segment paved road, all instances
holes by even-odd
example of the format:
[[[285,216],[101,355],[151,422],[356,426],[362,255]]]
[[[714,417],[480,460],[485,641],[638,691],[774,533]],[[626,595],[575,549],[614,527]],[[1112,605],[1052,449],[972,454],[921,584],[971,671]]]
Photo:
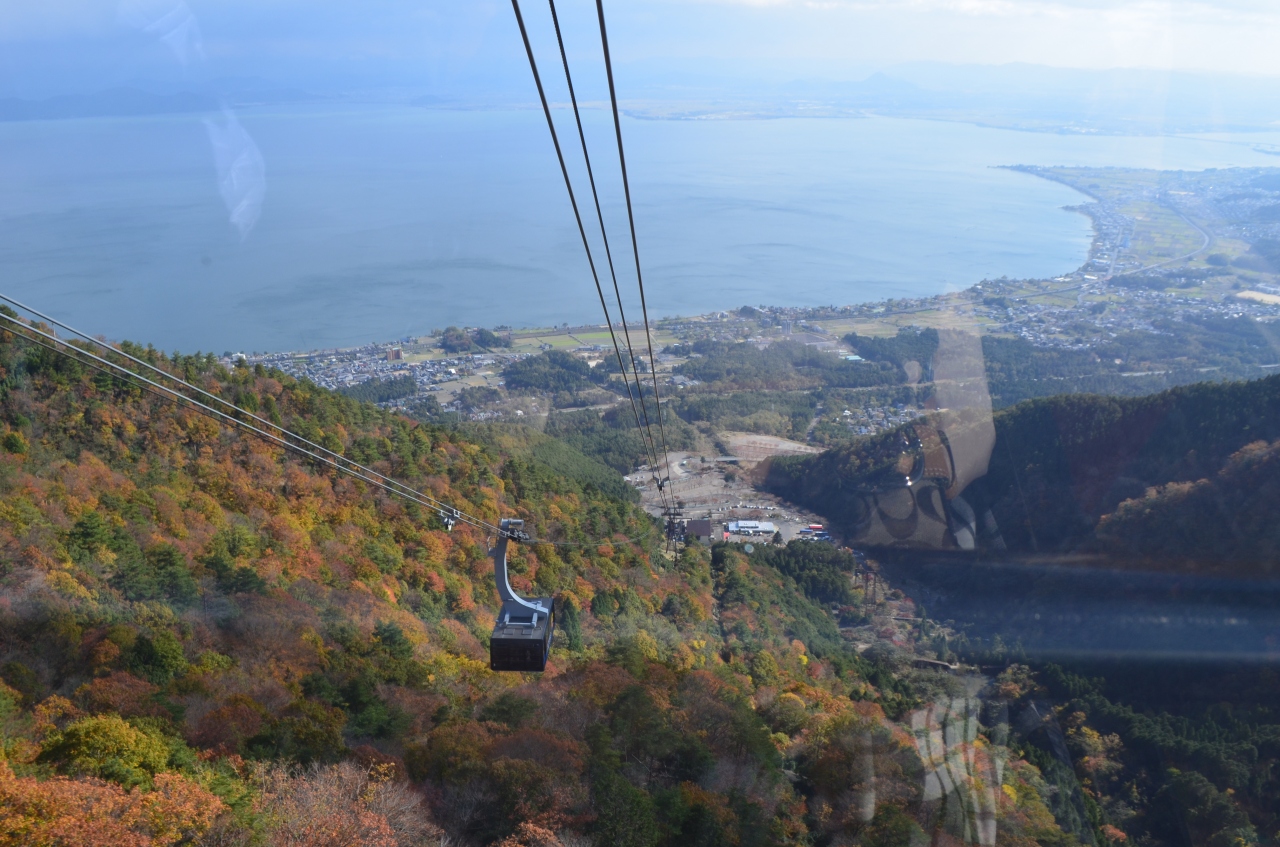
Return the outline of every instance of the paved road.
[[[1212,236],[1205,230],[1182,213],[1178,212],[1183,221],[1195,229],[1203,236],[1204,242],[1199,248],[1187,254],[1160,262],[1145,266],[1131,272],[1137,273],[1183,261],[1193,258],[1208,249],[1212,243]]]

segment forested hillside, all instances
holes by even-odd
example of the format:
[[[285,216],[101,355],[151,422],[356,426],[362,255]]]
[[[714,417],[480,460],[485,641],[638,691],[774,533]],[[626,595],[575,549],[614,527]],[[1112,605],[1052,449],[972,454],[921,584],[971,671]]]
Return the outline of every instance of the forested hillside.
[[[1280,550],[1274,528],[1280,518],[1280,499],[1273,494],[1276,443],[1280,436],[1280,376],[1248,382],[1195,384],[1143,397],[1067,395],[1028,401],[995,413],[995,442],[987,474],[971,485],[964,495],[979,514],[990,507],[1003,542],[1018,552],[1092,551],[1113,555],[1119,563],[1218,570],[1253,576],[1271,576],[1280,571]],[[873,492],[901,456],[903,438],[897,431],[814,456],[777,459],[769,471],[768,486],[850,527],[863,518],[868,490]]]
[[[521,592],[558,595],[562,627],[547,673],[494,675],[485,659],[497,599],[485,540],[462,523],[448,533],[435,515],[374,492],[5,334],[0,347],[0,844],[421,844],[596,845],[914,844],[933,830],[963,837],[982,815],[1011,844],[1091,842],[1103,822],[1076,821],[1063,833],[1048,806],[1056,790],[1031,764],[1007,757],[998,731],[943,709],[920,726],[959,720],[970,729],[947,741],[958,763],[944,796],[928,788],[934,762],[912,724],[932,700],[967,696],[961,679],[912,668],[899,647],[862,657],[839,636],[838,620],[861,615],[862,594],[848,587],[852,559],[791,547],[750,556],[730,545],[664,556],[656,525],[627,499],[605,494],[600,465],[545,437],[497,430],[483,440],[411,421],[260,368],[224,370],[210,358],[133,350],[240,405],[487,520],[520,516],[543,542],[513,547],[513,583]]]

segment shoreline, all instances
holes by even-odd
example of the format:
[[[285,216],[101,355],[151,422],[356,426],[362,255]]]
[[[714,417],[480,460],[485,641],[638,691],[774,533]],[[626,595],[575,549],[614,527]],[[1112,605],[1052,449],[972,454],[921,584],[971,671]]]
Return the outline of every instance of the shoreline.
[[[992,280],[982,279],[964,288],[925,297],[905,298],[888,298],[846,304],[839,306],[797,306],[781,304],[743,304],[692,315],[676,315],[650,321],[652,328],[660,330],[674,324],[711,323],[749,307],[784,320],[816,321],[844,316],[873,307],[881,308],[880,318],[935,310],[943,308]],[[1089,198],[1092,203],[1061,207],[1083,215],[1089,219],[1093,235],[1083,263],[1071,272],[1055,277],[1035,280],[1049,282],[1084,281],[1092,278],[1088,273],[1101,250],[1105,249],[1099,220],[1090,206],[1101,202],[1095,195],[1035,166],[999,164],[998,168],[1024,173],[1063,185]],[[275,351],[247,357],[255,362],[285,357],[300,358],[350,355],[364,350],[393,348],[407,344],[425,344],[438,330],[431,335],[379,341],[344,347],[325,347],[302,350]],[[608,331],[608,325],[601,323],[570,326],[528,327],[514,328],[508,325],[486,327],[462,326],[465,331],[485,330],[508,333],[514,338],[551,338]],[[626,328],[633,333],[644,330],[643,322],[629,321]],[[900,309],[889,308],[888,303],[909,302],[917,305]],[[615,331],[622,328],[621,322],[614,322]]]

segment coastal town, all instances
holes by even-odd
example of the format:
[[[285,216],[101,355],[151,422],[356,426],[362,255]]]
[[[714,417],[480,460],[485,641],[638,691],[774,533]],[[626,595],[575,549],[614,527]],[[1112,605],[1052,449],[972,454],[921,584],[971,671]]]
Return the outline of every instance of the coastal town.
[[[781,342],[801,345],[855,367],[877,367],[859,354],[857,339],[949,328],[1024,344],[1047,355],[1070,356],[1104,376],[1130,378],[1133,386],[1167,387],[1167,380],[1258,377],[1280,366],[1280,343],[1271,344],[1273,322],[1280,318],[1280,279],[1274,264],[1280,239],[1280,176],[1271,168],[1191,173],[1116,169],[1017,168],[1071,186],[1092,201],[1070,209],[1089,216],[1095,233],[1086,261],[1074,271],[1049,279],[986,279],[966,289],[933,296],[824,307],[761,305],[654,321],[647,340],[641,324],[626,327],[632,344],[651,343],[657,354],[657,378],[667,397],[684,398],[736,391],[729,382],[706,386],[689,363],[701,356],[698,345],[742,343],[763,351]],[[475,420],[517,420],[539,427],[556,411],[593,408],[600,414],[626,400],[618,391],[560,393],[508,389],[504,373],[512,364],[553,350],[568,354],[593,367],[616,368],[608,326],[563,326],[546,328],[446,328],[424,335],[350,348],[225,356],[262,364],[382,407]],[[816,399],[807,431],[782,432],[796,443],[822,447],[833,437],[859,438],[897,427],[925,413],[920,397],[869,390]],[[1264,341],[1250,345],[1237,337],[1239,320]],[[999,403],[1025,396],[1014,392]]]
[[[983,333],[1021,338],[1038,347],[1087,350],[1124,332],[1160,333],[1159,322],[1249,317],[1266,323],[1280,318],[1280,287],[1261,284],[1243,293],[1254,296],[1208,297],[1178,289],[1133,288],[1079,274],[1047,281],[987,280],[960,294],[821,309],[754,306],[749,317],[738,311],[658,323],[654,335],[665,347],[698,338],[766,345],[787,337],[846,358],[857,358],[829,325],[876,324],[882,327],[940,326],[949,314],[963,327],[975,327]],[[562,329],[513,333],[513,341],[526,340],[533,332],[538,344],[515,344],[512,349],[447,354],[429,336],[351,348],[227,357],[263,364],[334,390],[350,389],[373,380],[411,379],[416,390],[404,396],[379,402],[386,407],[403,408],[419,395],[439,396],[443,408],[481,420],[482,411],[459,408],[456,397],[467,386],[503,387],[502,369],[508,364],[554,346],[596,362],[603,357],[603,347],[595,339],[574,343],[574,333]],[[849,411],[849,422],[859,435],[897,424],[912,411],[890,406]],[[659,371],[671,391],[695,389],[699,382],[671,372],[681,357],[659,355]],[[581,328],[605,335],[605,326]]]

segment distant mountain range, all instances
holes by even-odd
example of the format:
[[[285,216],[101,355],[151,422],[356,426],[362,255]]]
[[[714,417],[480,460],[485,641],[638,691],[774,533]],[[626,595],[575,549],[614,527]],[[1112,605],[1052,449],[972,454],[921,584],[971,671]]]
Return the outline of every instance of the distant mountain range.
[[[296,102],[317,99],[312,95],[296,89],[256,88],[234,90],[230,92],[185,91],[158,93],[134,87],[118,87],[87,94],[69,94],[40,99],[0,98],[0,121],[50,120],[103,117],[127,117],[217,111],[225,105],[241,105],[247,102],[256,103]]]
[[[187,92],[172,94],[154,94],[135,89],[113,89],[86,95],[65,95],[39,100],[27,100],[15,98],[0,99],[0,120],[9,121],[61,119],[95,117],[118,117],[211,111],[218,109],[218,102],[212,96]]]
[[[731,119],[876,115],[959,121],[1020,130],[1093,134],[1148,134],[1273,130],[1280,125],[1280,79],[1197,72],[1171,72],[1133,69],[1079,70],[1026,64],[978,65],[911,63],[861,70],[813,66],[800,70],[770,64],[666,60],[625,64],[619,93],[625,110],[633,117],[655,119]],[[258,77],[221,78],[179,90],[155,80],[132,79],[95,93],[64,94],[43,99],[0,99],[0,121],[178,113],[216,109],[224,100],[233,104],[299,102],[326,98],[408,104],[428,108],[459,109],[507,108],[536,105],[524,65],[496,64],[472,75],[454,75],[425,89],[405,80],[389,84],[321,79],[285,85]],[[587,60],[574,75],[591,80],[604,72]],[[579,93],[583,102],[595,102],[601,93],[588,89]]]
[[[1015,129],[1074,133],[1137,134],[1274,129],[1280,119],[1280,80],[1199,73],[1134,70],[1087,71],[1020,64],[984,66],[917,63],[887,68],[856,81],[809,77],[784,81],[688,74],[677,80],[656,70],[632,90],[632,114],[638,117],[675,118],[822,116],[859,112],[889,116],[955,120]]]

